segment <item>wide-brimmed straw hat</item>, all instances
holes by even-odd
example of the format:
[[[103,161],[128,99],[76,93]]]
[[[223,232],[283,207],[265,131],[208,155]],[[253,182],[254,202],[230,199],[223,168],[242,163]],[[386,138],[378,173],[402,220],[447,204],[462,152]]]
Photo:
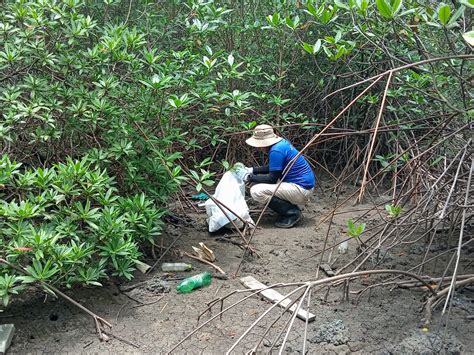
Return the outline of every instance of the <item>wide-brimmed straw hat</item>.
[[[275,134],[272,126],[264,124],[255,127],[253,133],[252,137],[248,138],[246,141],[247,144],[253,147],[266,147],[271,146],[278,142],[284,138],[278,136]]]

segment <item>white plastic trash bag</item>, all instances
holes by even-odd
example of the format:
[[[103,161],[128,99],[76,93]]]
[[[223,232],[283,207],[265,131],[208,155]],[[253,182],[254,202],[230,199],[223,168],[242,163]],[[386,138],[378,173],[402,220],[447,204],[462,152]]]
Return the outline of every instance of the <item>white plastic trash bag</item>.
[[[245,199],[245,183],[235,175],[235,173],[229,171],[225,173],[219,183],[213,196],[216,199],[233,211],[242,219],[253,224],[253,221],[249,214],[249,209]],[[229,218],[227,218],[223,211],[209,198],[204,204],[208,217],[207,221],[209,226],[209,232],[215,232],[223,227],[232,225],[230,219],[234,221],[238,228],[242,228],[243,224],[241,220],[237,218],[237,216],[222,206],[221,206]]]

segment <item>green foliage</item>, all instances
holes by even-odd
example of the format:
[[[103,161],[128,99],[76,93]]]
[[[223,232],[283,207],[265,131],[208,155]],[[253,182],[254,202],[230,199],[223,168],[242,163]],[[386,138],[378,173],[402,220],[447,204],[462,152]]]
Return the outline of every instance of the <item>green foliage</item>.
[[[463,37],[465,40],[469,45],[474,46],[474,31],[470,31],[463,34]]]
[[[402,0],[392,0],[394,1],[386,0],[376,0],[376,2],[377,8],[379,12],[383,17],[391,19],[392,18],[397,14],[400,9],[402,5]]]
[[[233,168],[230,163],[226,160],[223,160],[220,162],[225,171],[231,171],[232,167]]]
[[[356,224],[351,220],[353,219],[349,219],[347,222],[347,232],[346,232],[348,236],[359,238],[365,230],[366,226],[366,224],[364,223],[360,223]]]
[[[76,284],[99,285],[101,280],[111,275],[130,279],[140,256],[139,245],[146,243],[155,243],[161,231],[163,210],[156,207],[154,203],[142,193],[128,197],[117,196],[114,180],[106,172],[84,159],[76,161],[70,159],[65,163],[58,163],[47,169],[20,170],[21,165],[11,161],[5,154],[0,161],[8,176],[3,178],[2,202],[0,206],[0,257],[15,265],[21,265],[27,270],[27,275],[18,274],[15,270],[3,269],[3,275],[0,279],[0,294],[6,306],[10,296],[18,293],[26,283],[49,282],[56,285],[70,287]]]
[[[397,218],[401,213],[402,211],[402,207],[400,206],[390,204],[386,204],[385,206],[385,210],[387,211],[389,217],[393,218]]]
[[[2,2],[0,16],[0,149],[4,155],[0,161],[1,221],[0,254],[16,265],[28,266],[30,273],[66,287],[75,284],[98,285],[103,278],[113,275],[129,278],[140,256],[139,245],[154,242],[160,230],[162,208],[182,183],[192,184],[198,191],[213,184],[216,171],[231,168],[236,159],[243,160],[239,132],[253,129],[259,122],[280,125],[280,133],[291,135],[293,126],[306,128],[291,141],[299,147],[354,97],[360,87],[323,99],[330,92],[385,70],[424,59],[469,53],[473,44],[472,31],[464,33],[474,4],[471,0],[443,3],[409,0],[230,1],[177,0],[160,2],[24,0]],[[405,175],[411,158],[407,153],[397,159],[405,142],[413,142],[446,117],[456,114],[449,128],[454,129],[472,117],[466,61],[455,59],[395,73],[389,88],[382,123],[373,154],[370,170]],[[371,130],[381,102],[381,82],[364,95],[333,127],[347,132]],[[355,169],[361,166],[361,160],[326,153],[353,146],[360,151],[366,147],[368,134],[324,140],[314,152],[323,152],[328,167],[347,163]],[[4,269],[0,293],[5,302],[24,281],[15,272]],[[438,156],[449,160],[450,151],[440,148],[429,161],[436,165]]]
[[[404,166],[409,160],[409,155],[408,153],[404,153],[403,155],[399,157],[395,163],[392,162],[396,156],[395,154],[389,154],[385,156],[381,155],[376,155],[373,160],[379,162],[382,168],[388,171],[394,171],[398,168],[400,168]]]
[[[474,0],[459,0],[459,4],[460,3],[470,8],[474,8]]]
[[[321,47],[321,39],[319,39],[314,43],[316,44],[311,45],[307,43],[303,42],[303,47],[305,50],[306,51],[311,54],[315,54],[318,53]]]
[[[438,19],[441,23],[444,27],[445,26],[448,24],[450,16],[451,16],[451,11],[450,6],[442,2],[439,6],[437,11]]]
[[[117,176],[118,187],[124,192],[143,191],[152,198],[164,202],[182,180],[181,171],[176,170],[176,161],[186,155],[193,155],[210,142],[214,146],[225,142],[219,136],[221,132],[238,130],[242,115],[253,109],[255,100],[266,100],[266,96],[259,97],[255,92],[235,88],[235,84],[247,76],[260,75],[258,66],[244,64],[240,56],[220,50],[214,52],[210,37],[217,29],[226,25],[225,18],[232,10],[216,6],[213,2],[189,1],[182,3],[175,17],[168,19],[159,6],[150,4],[134,4],[134,14],[143,17],[143,21],[132,24],[121,23],[123,15],[118,2],[107,5],[104,17],[102,5],[93,3],[31,0],[2,5],[1,21],[0,78],[5,85],[0,89],[0,108],[3,118],[0,124],[0,138],[6,141],[23,143],[10,146],[8,153],[24,161],[33,149],[42,163],[60,160],[69,154],[79,158],[87,153],[90,161],[111,169]],[[287,25],[297,28],[299,19],[295,17],[287,20]],[[176,39],[175,26],[184,28]],[[170,4],[169,10],[175,13],[174,5]],[[156,37],[164,38],[162,42],[156,43]],[[154,24],[150,27],[144,25],[149,22]],[[197,17],[187,15],[193,12]]]
[[[6,273],[0,276],[0,296],[4,305],[7,306],[12,295],[17,295],[25,286],[20,284],[21,280],[20,277]]]
[[[200,170],[200,174],[194,170],[190,170],[190,174],[192,177],[196,182],[196,183],[195,187],[198,192],[202,190],[203,186],[204,185],[209,187],[214,185],[214,181],[210,178],[216,173],[201,169]]]

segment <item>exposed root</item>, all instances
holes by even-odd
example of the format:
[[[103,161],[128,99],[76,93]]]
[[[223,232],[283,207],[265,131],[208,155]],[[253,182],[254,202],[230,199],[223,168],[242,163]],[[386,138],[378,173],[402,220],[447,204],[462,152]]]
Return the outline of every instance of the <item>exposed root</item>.
[[[432,313],[438,302],[448,295],[449,291],[450,291],[451,287],[447,287],[428,298],[425,307],[425,316],[424,327],[429,328],[431,324],[432,320]],[[462,280],[456,282],[454,286],[455,289],[474,283],[474,277],[470,277],[470,278]]]

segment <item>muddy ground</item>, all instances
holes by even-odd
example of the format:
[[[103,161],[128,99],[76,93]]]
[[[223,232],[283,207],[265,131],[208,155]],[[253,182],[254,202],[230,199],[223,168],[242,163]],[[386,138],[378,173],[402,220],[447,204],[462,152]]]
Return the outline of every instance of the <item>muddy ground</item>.
[[[324,223],[316,228],[322,216],[326,215],[334,205],[335,195],[325,191],[324,185],[315,192],[313,200],[304,210],[305,218],[298,227],[290,230],[273,228],[274,215],[267,214],[254,238],[253,246],[262,257],[246,257],[237,278],[214,279],[210,286],[185,295],[176,293],[177,280],[163,280],[191,275],[212,268],[193,260],[179,256],[178,250],[191,252],[191,246],[203,242],[215,252],[218,265],[229,274],[234,274],[241,260],[242,252],[239,246],[222,240],[225,234],[211,235],[207,233],[204,215],[192,215],[192,220],[185,218],[170,219],[163,237],[163,245],[167,246],[179,237],[172,251],[162,261],[185,261],[193,264],[194,271],[169,275],[157,270],[149,276],[139,275],[129,283],[110,282],[102,288],[73,290],[67,293],[113,324],[111,340],[102,343],[97,337],[92,319],[77,308],[62,300],[55,300],[39,291],[28,294],[28,298],[14,301],[6,311],[0,314],[0,323],[14,323],[17,331],[9,353],[125,353],[154,353],[167,352],[196,326],[198,316],[210,301],[242,287],[238,278],[250,274],[265,284],[314,280],[319,257],[310,257],[322,249],[328,224]],[[377,276],[351,282],[350,302],[342,302],[342,288],[338,287],[331,290],[325,303],[322,294],[312,294],[310,309],[317,319],[309,324],[306,337],[308,353],[335,354],[358,353],[425,353],[471,353],[474,348],[473,323],[468,317],[474,314],[474,290],[466,288],[455,295],[447,330],[444,326],[445,320],[439,321],[440,309],[435,312],[434,324],[428,332],[421,329],[426,291],[413,289],[374,288],[368,299],[368,293],[355,306],[356,292],[377,281]],[[222,353],[229,348],[255,319],[269,307],[270,303],[253,296],[198,332],[178,348],[174,353]],[[424,247],[421,243],[391,250],[386,256],[382,268],[407,269],[421,260]],[[330,242],[343,240],[347,218],[355,218],[373,205],[367,204],[345,208],[349,212],[335,215],[334,226],[330,234]],[[236,354],[251,349],[263,335],[267,326],[282,313],[277,309],[269,314],[236,349]],[[301,353],[305,322],[296,319],[283,353]],[[350,240],[348,253],[343,254],[333,251],[332,260],[334,271],[355,257],[357,242]],[[289,320],[286,314],[264,338],[257,352],[268,352],[275,337]],[[428,266],[426,272],[441,273],[441,262]],[[376,212],[364,218],[369,227],[377,223]],[[280,350],[281,339],[276,342],[275,352]],[[473,272],[471,264],[470,269],[463,269],[462,273]],[[239,242],[239,237],[229,237],[233,241]],[[243,295],[236,295],[232,300],[238,300]],[[132,285],[140,285],[125,293]],[[350,193],[349,188],[339,199]],[[319,277],[327,277],[321,271]],[[203,321],[210,318],[205,314]]]

